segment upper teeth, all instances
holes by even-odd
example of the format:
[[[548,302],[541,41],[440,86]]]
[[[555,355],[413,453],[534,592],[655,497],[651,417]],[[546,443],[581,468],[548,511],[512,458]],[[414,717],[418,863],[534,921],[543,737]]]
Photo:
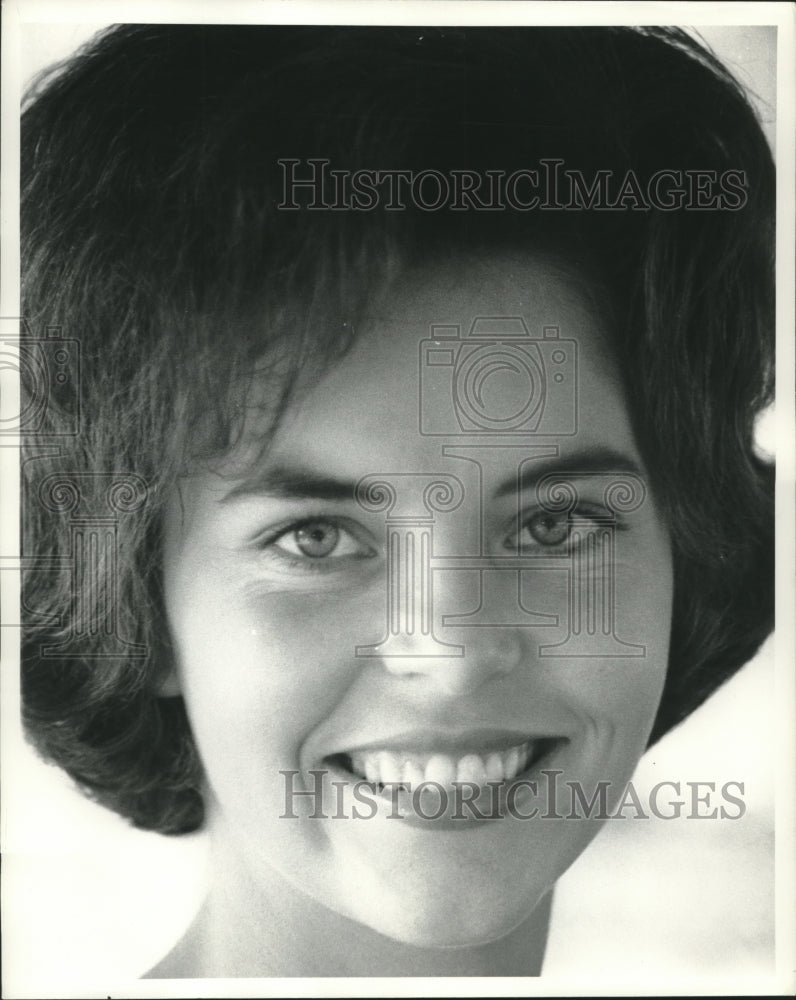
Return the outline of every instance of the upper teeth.
[[[526,768],[533,755],[534,741],[528,740],[505,749],[482,755],[472,752],[460,756],[431,752],[412,753],[400,751],[382,750],[353,752],[350,756],[352,770],[372,783],[385,783],[392,782],[415,787],[423,781],[449,785],[455,781],[483,784],[487,781],[511,780]]]

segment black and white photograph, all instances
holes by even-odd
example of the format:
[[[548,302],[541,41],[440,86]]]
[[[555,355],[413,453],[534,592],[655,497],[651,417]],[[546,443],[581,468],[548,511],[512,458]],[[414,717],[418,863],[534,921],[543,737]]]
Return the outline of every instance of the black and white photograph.
[[[3,997],[490,996],[793,994],[794,674],[794,8],[791,4],[323,3],[22,3],[3,10],[2,374]]]

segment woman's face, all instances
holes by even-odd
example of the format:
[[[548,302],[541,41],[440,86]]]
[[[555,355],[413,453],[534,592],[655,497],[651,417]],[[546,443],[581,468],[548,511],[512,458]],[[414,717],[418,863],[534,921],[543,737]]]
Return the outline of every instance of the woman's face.
[[[603,781],[609,809],[617,802],[645,747],[665,679],[673,580],[668,535],[649,491],[617,374],[588,286],[543,260],[509,257],[467,261],[405,279],[361,334],[351,354],[293,401],[265,458],[248,474],[204,472],[184,480],[167,516],[165,594],[179,681],[206,773],[208,820],[216,848],[233,856],[264,893],[287,884],[333,910],[395,939],[426,946],[477,943],[499,938],[525,919],[599,828],[584,804]],[[363,476],[387,485],[353,493]]]

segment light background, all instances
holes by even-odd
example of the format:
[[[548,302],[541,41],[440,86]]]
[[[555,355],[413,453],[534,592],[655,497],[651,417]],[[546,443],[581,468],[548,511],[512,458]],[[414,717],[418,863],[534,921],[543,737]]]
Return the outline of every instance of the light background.
[[[591,982],[604,977],[649,984],[651,993],[659,976],[683,976],[695,992],[724,976],[751,985],[773,968],[774,930],[773,896],[774,760],[772,643],[690,719],[646,755],[633,782],[641,795],[657,781],[744,782],[747,812],[740,820],[613,821],[561,881],[557,892],[545,973]],[[6,995],[66,996],[74,983],[75,995],[92,983],[105,996],[104,984],[136,978],[168,950],[201,900],[206,856],[204,836],[167,838],[130,829],[122,820],[84,800],[59,771],[40,762],[22,746],[14,756],[26,794],[6,819],[4,944]],[[710,27],[699,32],[751,91],[772,145],[774,137],[776,29],[765,27]],[[21,36],[23,78],[75,50],[100,24],[27,25]]]

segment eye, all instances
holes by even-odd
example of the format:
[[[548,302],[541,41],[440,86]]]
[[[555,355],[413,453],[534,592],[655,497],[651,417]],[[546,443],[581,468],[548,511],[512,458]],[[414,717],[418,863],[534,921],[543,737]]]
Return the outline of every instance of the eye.
[[[544,511],[539,511],[527,518],[521,526],[517,539],[520,549],[535,545],[554,547],[563,545],[568,539],[570,532],[570,523],[567,513],[555,513]]]
[[[604,523],[604,510],[583,507],[573,512],[554,512],[543,510],[537,510],[522,517],[518,530],[512,532],[505,540],[504,547],[520,555],[547,550],[568,551],[573,544],[581,545],[587,535],[593,535],[599,541],[601,537],[600,525]],[[623,530],[624,525],[617,520],[614,524],[615,530]]]
[[[330,520],[320,519],[313,519],[292,526],[268,543],[288,556],[299,559],[316,560],[350,557],[365,557],[371,555],[372,551],[353,536],[346,528]]]

